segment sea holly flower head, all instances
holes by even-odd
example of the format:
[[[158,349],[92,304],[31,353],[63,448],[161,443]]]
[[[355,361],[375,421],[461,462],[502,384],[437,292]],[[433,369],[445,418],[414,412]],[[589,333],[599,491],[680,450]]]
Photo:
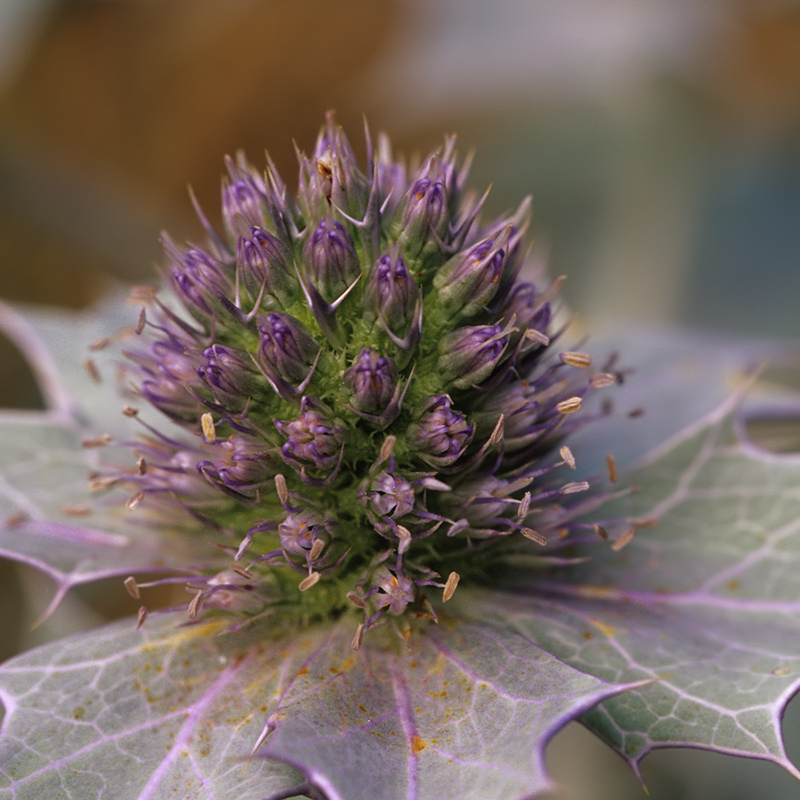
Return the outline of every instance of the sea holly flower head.
[[[263,175],[240,156],[227,162],[220,232],[197,206],[206,241],[183,246],[164,237],[163,287],[132,290],[137,320],[115,335],[90,340],[82,396],[111,432],[92,431],[54,377],[55,369],[28,335],[20,338],[40,375],[49,406],[35,426],[1,416],[4,526],[0,526],[1,551],[40,566],[58,581],[55,604],[72,585],[116,575],[141,606],[136,619],[26,654],[0,670],[0,697],[7,708],[0,743],[0,785],[22,800],[89,795],[113,799],[198,796],[269,800],[298,796],[343,800],[456,797],[522,800],[552,788],[543,764],[543,747],[564,724],[578,718],[637,768],[642,757],[657,746],[693,744],[774,761],[799,776],[783,752],[779,724],[785,703],[800,684],[796,486],[800,467],[759,453],[743,437],[733,401],[711,411],[700,399],[721,400],[722,365],[742,362],[690,339],[670,362],[661,338],[643,349],[644,391],[625,380],[613,357],[603,364],[569,343],[556,281],[527,272],[527,201],[510,215],[486,220],[483,197],[469,191],[453,137],[416,165],[394,157],[387,137],[368,139],[363,165],[331,115],[309,156],[299,152],[300,186],[292,193],[268,158]],[[650,391],[660,414],[703,417],[625,477],[611,450],[635,456],[674,430],[654,416],[633,435],[614,433],[640,417]],[[103,357],[123,379],[124,417],[110,421]],[[148,595],[153,585],[181,591],[171,613],[156,614]],[[63,332],[42,328],[56,347],[79,345]],[[0,319],[13,336],[26,325],[6,309]],[[85,465],[89,482],[76,498],[75,464]],[[702,392],[686,391],[685,374],[703,374]],[[609,414],[608,404],[621,396],[626,415]],[[621,350],[645,345],[628,335]],[[686,370],[687,352],[702,364]]]
[[[241,160],[228,164],[231,181],[222,192],[228,239],[207,226],[208,246],[182,249],[166,239],[168,280],[186,318],[155,296],[146,311],[147,323],[127,353],[141,374],[141,393],[182,424],[191,450],[202,449],[187,465],[220,491],[218,505],[188,496],[180,469],[155,469],[152,487],[147,475],[136,477],[143,507],[151,494],[164,495],[174,471],[174,498],[196,518],[238,537],[232,552],[248,573],[248,610],[261,595],[263,615],[273,613],[273,587],[297,567],[298,552],[325,546],[304,564],[311,572],[285,592],[280,613],[291,613],[291,592],[306,614],[321,618],[353,611],[352,596],[361,597],[364,631],[428,598],[455,569],[463,586],[484,573],[484,563],[471,567],[472,508],[503,485],[502,509],[482,514],[481,535],[496,540],[497,552],[536,547],[519,533],[538,510],[531,497],[547,497],[549,523],[538,534],[544,542],[570,526],[572,503],[560,489],[569,482],[556,448],[570,427],[563,419],[591,389],[591,361],[565,363],[548,339],[551,296],[529,284],[523,300],[515,277],[522,264],[520,241],[528,204],[506,219],[481,221],[480,202],[464,190],[465,173],[450,138],[414,172],[389,161],[388,147],[378,148],[362,172],[343,133],[329,120],[309,158],[300,154],[301,180],[296,203],[272,168],[261,178]],[[528,458],[506,458],[505,417],[513,418],[514,439],[536,439]],[[514,398],[522,392],[547,400],[544,415],[522,415]],[[218,592],[213,572],[205,577],[206,592]],[[187,444],[171,443],[170,465]],[[124,486],[126,471],[114,476]]]

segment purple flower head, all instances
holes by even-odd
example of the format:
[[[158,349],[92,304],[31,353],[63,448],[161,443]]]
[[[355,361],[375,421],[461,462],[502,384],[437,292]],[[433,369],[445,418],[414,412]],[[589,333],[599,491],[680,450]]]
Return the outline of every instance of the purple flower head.
[[[462,389],[475,386],[488,377],[500,360],[508,344],[508,339],[500,325],[483,325],[462,328],[444,337],[439,348],[440,353],[439,366],[446,379],[451,380],[454,387]]]
[[[394,573],[387,568],[381,567],[373,577],[373,586],[378,589],[377,598],[378,606],[386,607],[390,614],[398,615],[403,612],[409,603],[413,602],[415,595],[415,586],[412,580],[402,572],[397,569]]]
[[[359,354],[343,375],[343,383],[352,394],[351,404],[359,411],[375,414],[380,414],[390,402],[394,394],[397,383],[398,371],[394,361],[390,358],[379,354],[370,348],[362,348]]]
[[[325,532],[324,522],[317,512],[309,509],[305,509],[299,512],[288,514],[278,527],[278,531],[282,548],[293,555],[305,557],[312,548],[316,539]]]
[[[415,501],[414,489],[409,481],[401,475],[383,471],[370,480],[364,488],[360,498],[362,502],[369,511],[380,517],[390,517],[394,519],[399,519],[411,512],[414,507]]]
[[[419,294],[419,290],[402,257],[388,252],[380,256],[371,269],[364,295],[364,307],[366,312],[378,315],[393,333],[402,335],[412,320]]]
[[[409,444],[422,460],[434,467],[442,467],[451,465],[464,453],[474,434],[474,428],[467,422],[465,414],[451,409],[451,398],[447,395],[437,395],[429,398],[424,404],[417,423],[412,424],[408,433]]]
[[[292,270],[292,255],[288,246],[274,235],[258,227],[251,227],[246,234],[239,236],[237,243],[237,259],[245,286],[256,296],[263,287],[267,293],[284,300],[290,297],[297,282]]]
[[[258,351],[259,364],[274,383],[295,385],[305,380],[319,351],[319,346],[299,321],[287,314],[274,312],[260,318],[258,328],[260,335],[260,343]]]
[[[340,421],[331,418],[321,409],[305,398],[302,408],[302,412],[298,418],[287,422],[279,420],[274,421],[275,426],[282,433],[286,440],[280,451],[284,461],[298,471],[301,477],[305,477],[307,468],[324,475],[331,475],[337,468],[341,458],[344,445],[345,430]]]
[[[325,300],[333,301],[357,278],[361,270],[360,263],[351,236],[341,223],[323,218],[312,232],[303,249],[303,260],[313,283]]]

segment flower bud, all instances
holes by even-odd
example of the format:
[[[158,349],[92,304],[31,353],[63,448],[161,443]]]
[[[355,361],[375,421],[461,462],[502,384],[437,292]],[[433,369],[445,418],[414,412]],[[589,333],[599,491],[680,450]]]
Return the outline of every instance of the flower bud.
[[[419,292],[418,288],[401,256],[385,253],[373,264],[364,296],[364,306],[367,313],[377,314],[394,334],[402,335],[412,320]]]
[[[451,410],[451,398],[447,395],[438,395],[428,398],[424,405],[418,421],[409,428],[409,446],[416,451],[421,459],[432,466],[439,467],[448,466],[457,460],[464,452],[472,439],[475,429],[467,423],[465,415],[458,411]]]
[[[198,463],[198,470],[211,482],[223,488],[229,488],[238,491],[245,489],[254,489],[275,475],[273,458],[264,443],[256,442],[239,434],[234,434],[228,440],[221,442],[219,448],[220,455],[212,461],[205,461]]]
[[[274,312],[260,318],[258,328],[261,337],[258,353],[259,363],[269,377],[277,384],[287,383],[293,385],[300,383],[308,376],[311,367],[319,351],[319,346],[298,320],[287,314]]]
[[[501,358],[509,341],[499,325],[484,325],[462,328],[445,336],[440,345],[440,353],[439,366],[445,379],[452,381],[453,386],[462,389],[475,386],[488,377]]]
[[[163,242],[165,250],[170,260],[168,278],[179,296],[190,310],[199,312],[203,315],[210,315],[220,299],[230,294],[230,282],[224,274],[220,264],[205,252],[195,249],[184,251],[177,247],[169,238],[165,237]]]
[[[289,422],[275,420],[274,424],[286,438],[286,442],[281,449],[281,454],[285,461],[304,477],[306,469],[310,468],[317,472],[329,475],[337,468],[344,447],[345,429],[338,420],[332,420],[312,401],[304,400],[301,416]]]
[[[292,271],[292,255],[288,246],[270,233],[258,227],[250,227],[246,234],[239,237],[237,243],[237,260],[245,286],[256,296],[264,286],[265,291],[283,301],[291,297],[296,284],[296,279]]]
[[[343,292],[358,276],[361,270],[360,263],[351,237],[345,227],[338,222],[323,218],[311,234],[303,249],[303,260],[312,282],[323,297],[328,301],[332,301]]]
[[[240,398],[245,401],[256,387],[256,374],[253,369],[253,363],[244,351],[216,344],[202,352],[205,362],[201,364],[197,371],[200,376],[209,388],[216,393],[221,393],[229,398]]]
[[[398,375],[398,371],[395,364],[391,358],[380,355],[370,348],[362,348],[359,354],[343,375],[343,383],[352,394],[352,406],[359,411],[374,414],[380,414],[390,402],[394,394]]]
[[[508,239],[513,235],[513,231],[506,231],[483,240],[447,262],[434,279],[434,285],[438,290],[439,297],[447,308],[457,309],[457,313],[463,316],[470,316],[485,308],[498,290],[507,262]]]
[[[426,249],[439,249],[435,238],[441,238],[447,228],[448,221],[447,196],[443,172],[438,159],[435,155],[423,168],[407,192],[398,241],[404,251],[410,256],[416,256]]]
[[[263,226],[265,222],[264,213],[264,208],[266,197],[265,189],[260,180],[253,175],[244,175],[223,188],[222,196],[223,218],[226,225],[230,231],[236,234],[255,226]]]
[[[522,282],[515,286],[504,303],[501,314],[500,324],[507,324],[514,317],[514,324],[518,331],[516,338],[523,334],[526,329],[534,330],[543,333],[547,332],[551,319],[551,311],[549,303],[543,302],[541,295],[533,284],[528,282]]]

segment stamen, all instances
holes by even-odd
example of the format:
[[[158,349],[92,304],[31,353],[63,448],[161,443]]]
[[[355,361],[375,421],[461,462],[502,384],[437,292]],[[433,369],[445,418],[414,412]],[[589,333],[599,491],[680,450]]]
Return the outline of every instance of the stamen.
[[[136,334],[139,335],[143,332],[145,326],[146,320],[146,308],[142,307],[140,311],[135,329],[134,329]]]
[[[544,546],[548,543],[546,537],[542,534],[532,529],[526,527],[522,527],[520,531],[522,535],[540,545]]]
[[[572,452],[570,448],[565,446],[560,449],[560,454],[562,459],[573,471],[576,467],[576,461]]]
[[[147,463],[144,457],[140,457],[137,461],[137,471],[140,476],[146,475],[147,470]]]
[[[90,479],[89,485],[90,491],[100,491],[111,487],[115,485],[119,482],[120,478],[116,476],[108,476],[106,477],[94,477]]]
[[[604,527],[598,524],[594,524],[593,527],[596,533],[600,539],[604,541],[608,539],[608,533]]]
[[[611,545],[611,549],[614,551],[619,551],[628,544],[633,539],[636,531],[633,527],[624,533],[616,540]]]
[[[528,514],[531,500],[531,494],[528,490],[525,494],[519,504],[517,512],[517,518],[522,520],[526,518]]]
[[[461,576],[453,570],[449,575],[445,584],[443,592],[442,601],[445,602],[449,601],[452,597],[458,585]]]
[[[128,499],[125,503],[126,507],[130,510],[132,510],[140,503],[144,496],[144,491],[140,490]]]
[[[562,401],[557,404],[556,408],[558,412],[564,415],[574,413],[580,410],[581,406],[581,398],[576,396]]]
[[[89,344],[89,351],[97,351],[107,348],[111,343],[111,339],[108,337],[103,337],[97,340],[96,340]]]
[[[576,351],[565,351],[560,354],[560,357],[563,363],[578,368],[585,368],[591,366],[591,356],[585,353]]]
[[[216,432],[213,420],[213,416],[209,411],[201,415],[201,424],[204,437],[208,443],[214,443],[216,440]]]
[[[70,505],[62,506],[62,511],[66,516],[85,517],[90,515],[92,511],[89,507],[80,505],[78,506]]]
[[[90,358],[86,358],[83,362],[83,365],[92,380],[96,383],[101,383],[102,381],[100,373],[94,360]]]
[[[396,533],[399,539],[398,552],[401,555],[407,551],[411,542],[411,533],[407,528],[401,525],[397,525]]]
[[[87,449],[108,446],[112,441],[112,436],[105,434],[100,436],[84,440],[82,443],[82,447]]]
[[[316,561],[317,557],[318,558],[325,546],[325,542],[321,539],[316,539],[313,544],[309,555],[311,562]]]
[[[202,607],[202,603],[204,595],[204,591],[202,589],[198,589],[188,607],[188,615],[190,620],[196,619]]]
[[[569,494],[582,492],[587,490],[590,488],[590,484],[586,481],[569,482],[560,488],[560,494]]]
[[[124,406],[122,411],[124,415],[132,418],[137,416],[139,412],[138,409],[128,405]]]
[[[124,580],[124,585],[130,596],[136,599],[140,599],[140,593],[138,585],[134,576],[129,576]]]
[[[615,384],[616,382],[616,378],[613,374],[607,373],[599,373],[591,377],[590,384],[593,388],[606,388]]]
[[[318,583],[321,577],[320,573],[313,571],[305,578],[300,582],[299,587],[299,591],[305,591],[312,587]]]
[[[140,629],[144,623],[148,615],[148,609],[144,606],[140,606],[137,617],[136,630]]]
[[[280,501],[284,506],[287,504],[289,496],[285,477],[281,474],[277,474],[274,479],[277,493]]]
[[[386,437],[380,451],[380,461],[384,462],[389,459],[393,451],[396,442],[396,438],[393,434]]]
[[[352,646],[351,644],[353,650],[359,650],[363,643],[365,625],[363,623],[359,623],[352,641]]]
[[[359,608],[366,608],[366,603],[359,593],[351,591],[346,594],[346,598]]]
[[[548,346],[550,342],[549,336],[538,330],[527,328],[523,334],[523,338],[534,341],[536,341],[544,346]]]
[[[618,478],[618,473],[617,468],[616,461],[613,455],[607,455],[606,458],[608,476],[611,483],[616,483]]]

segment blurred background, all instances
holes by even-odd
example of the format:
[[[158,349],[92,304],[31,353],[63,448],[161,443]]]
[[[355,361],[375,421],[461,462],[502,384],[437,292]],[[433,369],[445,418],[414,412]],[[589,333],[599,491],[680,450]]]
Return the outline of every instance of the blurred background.
[[[462,154],[475,148],[474,186],[493,185],[488,209],[499,214],[532,194],[534,240],[555,274],[566,273],[565,297],[588,325],[602,328],[627,322],[689,325],[728,334],[797,337],[800,294],[800,5],[794,0],[367,0],[342,3],[296,0],[0,0],[0,299],[85,308],[119,281],[149,282],[160,259],[159,232],[165,228],[178,240],[200,236],[186,189],[191,187],[211,219],[218,219],[222,157],[241,149],[259,166],[267,148],[291,187],[296,173],[294,145],[310,150],[327,109],[335,109],[357,153],[363,154],[363,117],[374,131],[387,130],[400,153],[429,152],[449,132],[458,132]],[[772,766],[698,752],[659,752],[644,762],[643,775],[653,799],[798,797],[797,783]],[[570,800],[642,799],[643,791],[621,762],[573,725],[551,745],[550,763]],[[10,346],[1,343],[2,405],[35,405],[36,391]],[[2,584],[9,597],[49,591],[36,576],[2,565]],[[48,634],[3,618],[3,656]],[[53,623],[60,631],[87,623],[89,589]],[[800,714],[791,707],[786,725],[800,732]],[[800,736],[792,735],[788,744],[796,762],[800,756]]]

